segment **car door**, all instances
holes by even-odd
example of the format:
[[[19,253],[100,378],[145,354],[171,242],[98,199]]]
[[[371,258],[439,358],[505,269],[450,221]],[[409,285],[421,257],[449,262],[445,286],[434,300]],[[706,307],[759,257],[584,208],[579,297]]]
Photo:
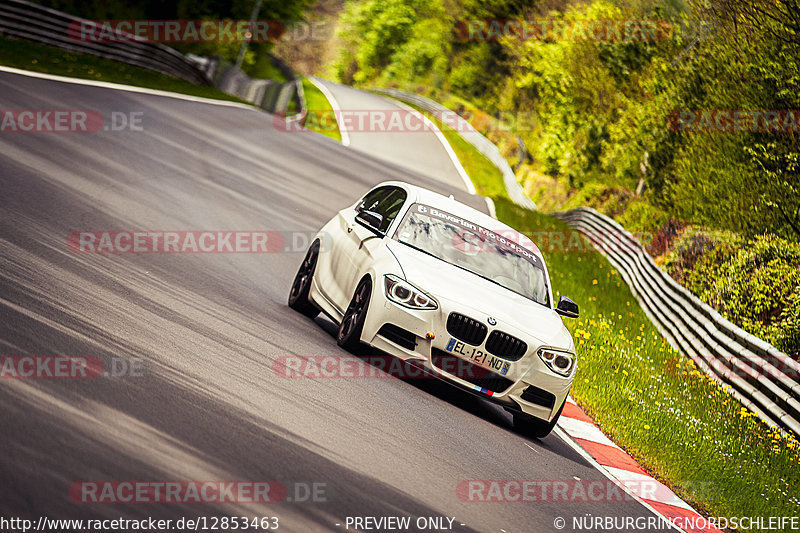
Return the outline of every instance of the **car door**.
[[[346,237],[342,240],[340,264],[348,266],[341,271],[341,287],[344,298],[343,306],[346,308],[358,282],[373,260],[376,248],[381,245],[382,238],[369,229],[356,222],[355,218],[359,211],[370,211],[378,214],[383,218],[379,231],[385,235],[391,227],[407,198],[407,192],[399,187],[387,186],[374,190],[369,194],[352,210],[346,215],[349,226],[345,229]]]
[[[355,222],[355,216],[360,208],[365,205],[376,205],[392,191],[387,187],[379,187],[370,191],[357,203],[355,208],[349,207],[338,212],[333,222],[329,223],[328,228],[333,237],[330,241],[331,246],[324,270],[326,271],[324,292],[327,297],[342,314],[350,300],[350,294],[345,294],[345,288],[354,274],[351,272],[352,263],[348,256],[352,253],[352,231],[359,231],[354,228]]]

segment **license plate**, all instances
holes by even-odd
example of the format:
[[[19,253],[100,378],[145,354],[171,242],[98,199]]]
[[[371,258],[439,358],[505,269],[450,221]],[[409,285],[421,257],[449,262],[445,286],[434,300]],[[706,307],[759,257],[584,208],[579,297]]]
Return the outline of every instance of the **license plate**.
[[[466,345],[466,344],[451,337],[447,345],[446,350],[477,365],[504,376],[508,373],[510,367],[510,363],[485,352],[476,347]]]

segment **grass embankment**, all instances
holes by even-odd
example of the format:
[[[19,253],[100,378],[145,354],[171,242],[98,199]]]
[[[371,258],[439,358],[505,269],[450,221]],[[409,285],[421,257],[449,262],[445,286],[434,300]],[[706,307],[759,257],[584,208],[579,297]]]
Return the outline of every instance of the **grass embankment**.
[[[494,197],[504,194],[505,190],[502,179],[502,174],[496,166],[473,146],[466,141],[455,130],[433,119],[440,129],[457,156],[462,165],[474,184],[478,194],[489,197]]]
[[[720,387],[699,371],[688,358],[672,349],[650,322],[620,276],[603,256],[587,245],[564,249],[554,239],[552,247],[542,242],[542,235],[570,235],[567,226],[552,217],[518,208],[505,198],[495,198],[498,219],[528,234],[541,245],[551,274],[554,294],[571,296],[580,306],[581,318],[567,323],[575,338],[579,359],[578,372],[572,394],[613,440],[628,451],[656,477],[711,516],[794,516],[800,512],[800,443],[767,428]]]
[[[196,85],[184,80],[149,70],[87,54],[78,53],[27,41],[0,38],[0,64],[16,68],[56,75],[136,86],[214,99],[247,103],[240,99],[209,86]]]
[[[310,130],[327,136],[337,141],[341,142],[341,136],[333,109],[330,103],[323,93],[307,78],[303,76],[302,81],[308,113],[306,124],[306,128]]]

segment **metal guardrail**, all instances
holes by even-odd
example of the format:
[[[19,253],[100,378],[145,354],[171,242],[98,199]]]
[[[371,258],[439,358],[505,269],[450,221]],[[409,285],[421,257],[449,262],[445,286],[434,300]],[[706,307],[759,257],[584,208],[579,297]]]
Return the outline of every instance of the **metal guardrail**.
[[[282,83],[271,80],[254,80],[232,66],[221,68],[219,60],[192,56],[187,57],[167,46],[138,38],[133,35],[117,31],[118,39],[93,40],[80,38],[80,28],[86,25],[97,27],[93,22],[22,0],[0,0],[0,35],[32,41],[76,52],[85,53],[167,74],[196,84],[211,85],[252,103],[270,112],[285,115],[290,101],[296,96],[300,112],[286,118],[287,121],[304,121],[306,113],[302,84],[290,67],[272,55],[273,62],[290,81]]]
[[[585,235],[622,275],[647,315],[674,348],[688,355],[700,369],[720,384],[726,385],[730,393],[746,407],[760,416],[768,425],[800,434],[800,364],[764,341],[746,332],[730,322],[679,284],[657,266],[635,238],[615,221],[589,207],[555,215]]]
[[[114,40],[94,41],[80,39],[75,30],[82,24],[93,24],[86,20],[22,0],[1,0],[0,5],[0,35],[33,41],[72,51],[90,54],[101,57],[130,64],[180,78],[196,84],[210,85],[210,80],[203,72],[176,50],[163,45],[142,40],[132,35],[119,33],[124,36],[124,40]]]
[[[220,64],[219,59],[213,59],[215,75],[213,81],[215,87],[225,92],[239,97],[271,113],[281,116],[288,122],[296,122],[303,124],[307,114],[307,108],[301,79],[292,71],[288,71],[291,75],[289,81],[281,82],[270,79],[255,79],[248,76],[231,64]],[[289,115],[287,111],[292,99],[296,99],[298,109],[296,113]]]
[[[504,184],[510,198],[515,204],[528,209],[536,209],[535,203],[526,196],[522,187],[517,181],[514,172],[497,147],[488,139],[453,111],[423,96],[389,88],[375,88],[371,90],[380,94],[384,94],[405,102],[410,103],[432,114],[442,116],[445,112],[448,118],[453,117],[458,123],[457,130],[460,135],[493,163],[500,171],[503,176]]]

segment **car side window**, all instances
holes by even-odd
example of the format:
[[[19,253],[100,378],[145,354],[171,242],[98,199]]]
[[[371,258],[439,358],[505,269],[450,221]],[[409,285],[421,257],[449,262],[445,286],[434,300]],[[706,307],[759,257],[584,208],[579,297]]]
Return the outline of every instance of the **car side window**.
[[[392,188],[388,187],[382,187],[369,192],[358,205],[356,209],[358,211],[367,211],[378,212],[377,209],[383,199],[392,192]]]
[[[370,192],[359,205],[357,209],[371,211],[379,214],[384,218],[379,229],[384,232],[387,230],[400,211],[407,197],[407,193],[403,189],[395,187],[383,187]]]

